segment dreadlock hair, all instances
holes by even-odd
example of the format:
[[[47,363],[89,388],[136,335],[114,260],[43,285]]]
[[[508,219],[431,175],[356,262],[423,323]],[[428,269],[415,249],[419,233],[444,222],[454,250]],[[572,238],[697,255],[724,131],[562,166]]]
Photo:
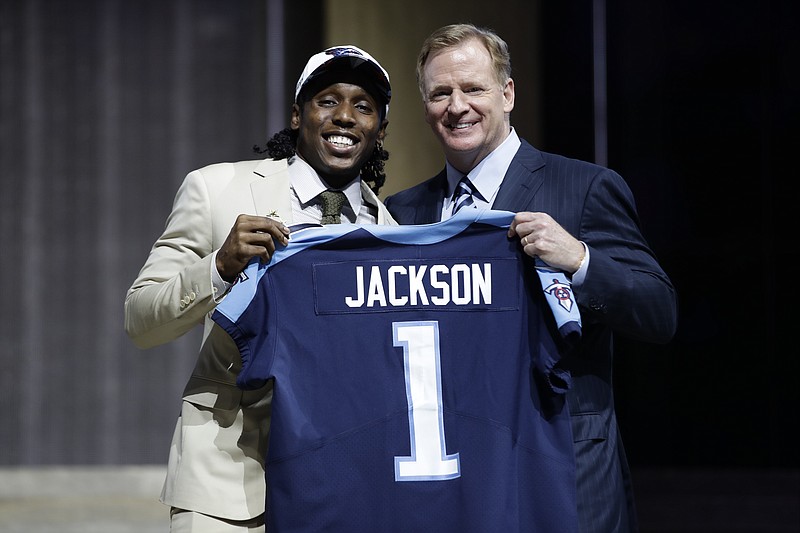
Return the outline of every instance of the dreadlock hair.
[[[256,145],[252,148],[256,153],[265,154],[270,158],[276,160],[287,159],[296,154],[296,147],[298,135],[298,131],[290,128],[285,128],[272,136],[263,148]]]
[[[263,148],[256,145],[253,148],[256,153],[265,154],[270,158],[275,160],[286,159],[296,154],[296,148],[299,132],[290,128],[285,128],[272,136]],[[385,162],[389,157],[389,153],[384,149],[382,141],[378,140],[368,160],[360,171],[362,179],[369,184],[374,193],[378,194],[386,179],[384,171]]]

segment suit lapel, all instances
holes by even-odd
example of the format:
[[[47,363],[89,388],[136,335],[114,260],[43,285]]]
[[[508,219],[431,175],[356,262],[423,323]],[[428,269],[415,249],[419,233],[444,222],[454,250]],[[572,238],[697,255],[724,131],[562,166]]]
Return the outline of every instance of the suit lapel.
[[[395,220],[402,224],[428,224],[440,221],[446,180],[444,170],[438,175],[395,195],[390,195],[386,204]]]
[[[517,212],[526,210],[531,203],[532,199],[542,184],[544,177],[543,168],[545,164],[542,154],[523,139],[522,144],[513,159],[505,176],[492,207],[494,209]]]
[[[393,218],[379,198],[365,181],[361,180],[360,182],[362,201],[376,207],[377,211],[377,223],[383,225],[397,225],[397,222]]]
[[[288,165],[286,160],[274,160],[266,159],[259,164],[254,171],[254,181],[250,184],[257,215],[264,216],[278,217],[286,224],[291,224],[293,218],[290,197],[290,183],[288,171]]]
[[[419,203],[417,204],[414,219],[414,224],[425,224],[437,222],[441,220],[442,207],[446,190],[446,169],[444,169],[429,182],[429,188],[421,198]]]

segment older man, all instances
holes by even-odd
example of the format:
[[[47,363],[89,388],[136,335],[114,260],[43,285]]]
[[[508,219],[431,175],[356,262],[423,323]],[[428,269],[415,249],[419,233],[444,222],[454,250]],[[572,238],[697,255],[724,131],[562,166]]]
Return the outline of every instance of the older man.
[[[674,288],[641,234],[632,193],[619,175],[607,168],[539,151],[518,137],[509,120],[516,99],[507,44],[494,32],[464,23],[437,29],[424,43],[417,62],[417,76],[427,122],[443,148],[447,166],[435,177],[386,199],[386,206],[400,224],[424,224],[451,217],[456,210],[481,207],[517,212],[508,236],[518,238],[525,252],[570,275],[584,325],[582,340],[574,353],[565,363],[573,378],[567,398],[571,415],[577,475],[578,515],[582,532],[608,533],[634,531],[637,527],[627,463],[616,420],[611,380],[615,336],[620,335],[657,343],[668,342],[676,329],[676,304]]]

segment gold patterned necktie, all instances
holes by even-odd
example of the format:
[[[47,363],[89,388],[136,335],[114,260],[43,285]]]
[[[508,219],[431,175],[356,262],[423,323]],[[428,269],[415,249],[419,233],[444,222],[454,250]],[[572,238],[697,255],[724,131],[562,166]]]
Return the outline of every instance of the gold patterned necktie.
[[[326,190],[319,195],[321,199],[323,212],[321,220],[321,224],[337,224],[341,223],[341,214],[342,208],[347,200],[345,194],[341,191]]]

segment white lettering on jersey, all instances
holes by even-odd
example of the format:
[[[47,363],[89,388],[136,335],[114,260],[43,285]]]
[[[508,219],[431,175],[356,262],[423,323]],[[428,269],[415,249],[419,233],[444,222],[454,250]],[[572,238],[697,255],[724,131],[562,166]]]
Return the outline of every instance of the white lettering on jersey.
[[[345,304],[350,308],[365,307],[381,307],[424,306],[467,305],[492,304],[492,284],[491,263],[477,264],[468,264],[458,263],[449,267],[441,264],[427,265],[392,265],[385,272],[377,265],[372,266],[366,275],[364,266],[355,266],[355,294],[345,297]]]

